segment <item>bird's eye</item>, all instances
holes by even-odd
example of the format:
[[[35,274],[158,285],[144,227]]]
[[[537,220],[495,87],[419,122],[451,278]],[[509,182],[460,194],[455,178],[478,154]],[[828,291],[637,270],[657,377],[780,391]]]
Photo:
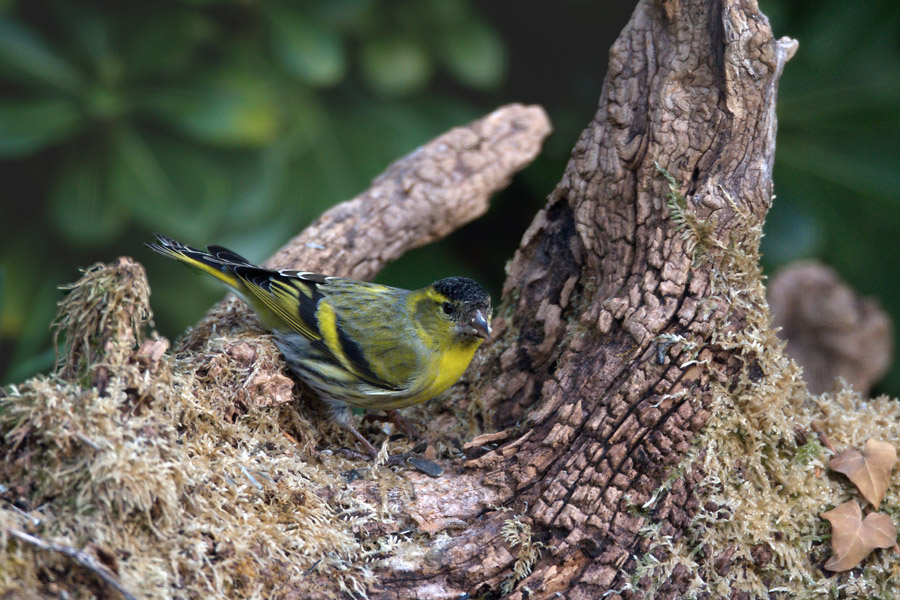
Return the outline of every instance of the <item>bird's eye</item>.
[[[456,310],[455,306],[449,302],[444,302],[441,307],[444,314],[449,316],[455,314]]]

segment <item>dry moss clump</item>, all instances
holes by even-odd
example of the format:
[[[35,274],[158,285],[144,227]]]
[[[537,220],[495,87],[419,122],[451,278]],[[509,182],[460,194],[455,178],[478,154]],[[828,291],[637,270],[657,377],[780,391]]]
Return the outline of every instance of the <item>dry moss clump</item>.
[[[58,324],[65,338],[64,356],[54,375],[37,377],[8,390],[0,400],[0,597],[43,597],[67,593],[70,598],[116,597],[99,576],[60,553],[39,549],[7,533],[12,530],[84,551],[135,595],[144,598],[309,598],[326,597],[322,583],[335,580],[350,596],[363,597],[371,577],[370,565],[398,543],[398,516],[406,492],[388,469],[358,470],[364,477],[352,482],[341,474],[361,464],[324,451],[313,452],[322,433],[292,401],[292,381],[277,370],[276,349],[244,311],[235,309],[233,323],[219,322],[217,334],[206,340],[197,331],[183,338],[174,358],[164,354],[165,340],[143,338],[150,315],[149,292],[142,266],[126,258],[116,263],[91,267],[60,304]]]
[[[724,249],[725,265],[712,271],[713,300],[730,308],[718,319],[714,341],[723,348],[735,351],[744,365],[737,382],[722,381],[717,390],[708,423],[672,476],[639,511],[648,519],[642,533],[650,544],[630,584],[649,598],[675,574],[688,574],[689,592],[684,598],[895,598],[900,579],[900,560],[889,550],[876,551],[854,570],[836,575],[821,568],[831,553],[829,524],[819,514],[858,496],[847,479],[827,468],[832,452],[821,443],[818,431],[830,439],[837,450],[861,446],[869,437],[900,445],[900,403],[884,396],[870,401],[847,389],[812,397],[807,391],[799,365],[789,359],[771,326],[759,264],[758,248],[761,231],[757,226],[744,242],[734,242]],[[676,540],[662,535],[652,513],[675,479],[695,480],[693,472],[700,474],[700,508],[684,536]],[[880,509],[900,523],[900,480],[890,487]],[[746,325],[736,332],[730,324],[739,315]]]

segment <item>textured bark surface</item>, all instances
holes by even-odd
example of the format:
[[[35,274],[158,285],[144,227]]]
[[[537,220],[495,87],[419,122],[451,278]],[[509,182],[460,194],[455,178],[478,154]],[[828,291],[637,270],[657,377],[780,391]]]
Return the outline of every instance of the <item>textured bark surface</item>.
[[[610,54],[610,65],[596,117],[580,137],[561,182],[529,228],[511,265],[496,323],[497,337],[469,376],[468,394],[478,400],[501,433],[489,440],[501,445],[456,467],[450,487],[443,481],[416,480],[417,502],[409,510],[420,526],[465,523],[448,537],[436,537],[429,560],[413,566],[398,561],[383,576],[384,587],[375,597],[432,598],[514,589],[510,597],[615,598],[632,575],[638,558],[648,547],[638,535],[646,520],[632,509],[647,502],[688,449],[694,434],[708,421],[712,385],[733,386],[754,358],[717,345],[714,338],[738,332],[745,326],[743,310],[714,292],[714,275],[723,268],[725,249],[741,245],[761,223],[770,205],[775,134],[775,100],[778,77],[797,45],[789,40],[776,41],[754,2],[641,2]],[[697,507],[692,478],[679,478],[651,516],[663,536],[681,537]],[[656,597],[679,597],[693,575],[677,569]],[[656,165],[663,167],[678,183],[680,196],[667,203],[669,184]],[[526,578],[530,556],[541,555]],[[693,343],[667,343],[676,337]]]

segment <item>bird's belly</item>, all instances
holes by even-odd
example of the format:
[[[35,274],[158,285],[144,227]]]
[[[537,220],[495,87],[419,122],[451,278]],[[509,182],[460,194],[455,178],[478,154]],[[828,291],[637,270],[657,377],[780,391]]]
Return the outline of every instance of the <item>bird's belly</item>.
[[[348,404],[362,408],[375,408],[385,410],[391,410],[403,408],[422,403],[442,393],[456,382],[467,368],[477,348],[477,343],[468,348],[455,349],[442,353],[435,365],[428,372],[433,375],[424,381],[413,382],[407,393],[399,393],[392,397],[380,397],[377,404],[364,400],[348,401]]]

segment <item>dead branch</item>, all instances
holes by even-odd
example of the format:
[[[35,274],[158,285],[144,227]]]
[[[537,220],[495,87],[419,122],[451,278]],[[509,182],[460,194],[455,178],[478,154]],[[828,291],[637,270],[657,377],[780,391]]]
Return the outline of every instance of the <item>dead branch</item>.
[[[487,209],[492,195],[507,186],[513,175],[536,157],[544,140],[550,132],[549,121],[542,107],[513,104],[501,108],[471,124],[453,129],[390,165],[384,173],[374,180],[370,188],[356,198],[338,205],[325,213],[266,262],[268,266],[309,270],[359,279],[370,279],[387,263],[397,259],[409,250],[439,239],[483,214]]]

